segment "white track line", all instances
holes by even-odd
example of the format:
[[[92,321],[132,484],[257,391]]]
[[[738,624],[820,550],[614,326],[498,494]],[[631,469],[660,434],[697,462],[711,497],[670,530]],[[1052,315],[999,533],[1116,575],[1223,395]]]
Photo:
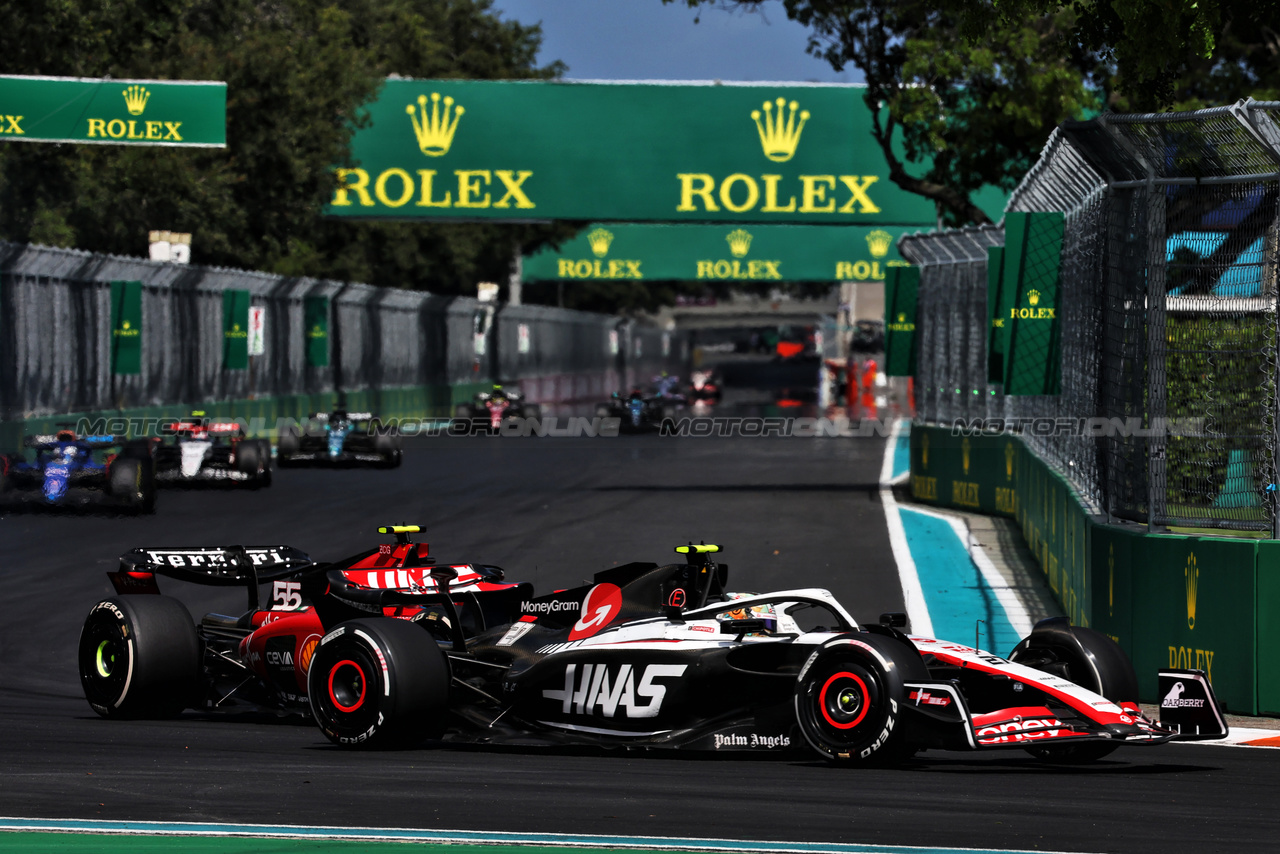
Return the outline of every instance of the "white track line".
[[[879,481],[880,498],[884,509],[889,538],[903,591],[903,596],[911,633],[924,637],[933,637],[933,627],[916,566],[912,557],[897,503],[892,490],[894,458],[898,440],[904,426],[910,423],[905,419],[896,419],[887,441]]]

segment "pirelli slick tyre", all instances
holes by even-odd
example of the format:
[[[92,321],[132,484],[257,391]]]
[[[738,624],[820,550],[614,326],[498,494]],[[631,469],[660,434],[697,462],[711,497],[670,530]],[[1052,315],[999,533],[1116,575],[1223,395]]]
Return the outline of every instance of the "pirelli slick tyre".
[[[297,427],[290,426],[280,430],[277,436],[277,464],[282,467],[291,463],[294,456],[301,451],[301,437]]]
[[[107,477],[107,486],[109,494],[126,509],[141,513],[154,513],[156,498],[156,489],[153,461],[149,458],[126,457],[122,455],[111,461]]]
[[[328,739],[339,746],[367,748],[398,748],[414,746],[429,738],[439,738],[444,732],[449,699],[450,677],[444,655],[430,633],[412,622],[391,618],[373,618],[342,623],[322,639],[313,657],[308,676],[308,692],[315,721]]]
[[[1053,673],[1117,703],[1138,700],[1137,678],[1130,660],[1121,647],[1108,637],[1090,628],[1070,625],[1064,617],[1038,623],[1032,634],[1018,643],[1010,654],[1010,660]],[[1088,741],[1079,743],[1026,748],[1028,752],[1042,761],[1060,764],[1085,764],[1099,760],[1118,748],[1119,744],[1103,741]]]
[[[90,706],[100,715],[107,718],[170,718],[198,700],[198,686],[201,674],[201,647],[191,615],[181,602],[169,597],[139,594],[105,600],[94,606],[85,621],[78,645],[78,661],[82,686]]]
[[[380,465],[385,468],[394,468],[400,466],[402,459],[402,451],[398,437],[380,433],[375,435],[373,439],[373,451],[382,457]]]
[[[269,448],[264,455],[263,443],[257,440],[243,439],[235,445],[235,465],[238,472],[249,476],[249,485],[253,488],[270,485],[270,463]]]
[[[803,735],[811,747],[831,763],[852,765],[891,764],[904,760],[915,752],[905,741],[901,718],[906,694],[901,669],[895,664],[893,655],[886,656],[874,643],[855,638],[836,638],[812,654],[802,669],[798,679],[794,698],[797,721]]]

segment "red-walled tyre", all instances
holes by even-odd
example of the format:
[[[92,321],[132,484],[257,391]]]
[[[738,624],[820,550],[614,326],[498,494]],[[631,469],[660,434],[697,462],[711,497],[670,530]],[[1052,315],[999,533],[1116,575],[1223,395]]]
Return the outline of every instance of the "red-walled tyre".
[[[905,743],[901,718],[905,697],[902,675],[892,658],[879,653],[864,642],[836,639],[812,654],[798,678],[794,700],[797,721],[806,740],[815,751],[832,763],[849,765],[890,764],[904,760],[915,752]]]
[[[373,618],[343,622],[323,638],[315,653],[308,675],[308,691],[314,719],[329,740],[344,747],[383,748],[411,747],[427,739],[440,737],[444,732],[449,698],[450,676],[444,655],[431,635],[415,623],[391,618]]]

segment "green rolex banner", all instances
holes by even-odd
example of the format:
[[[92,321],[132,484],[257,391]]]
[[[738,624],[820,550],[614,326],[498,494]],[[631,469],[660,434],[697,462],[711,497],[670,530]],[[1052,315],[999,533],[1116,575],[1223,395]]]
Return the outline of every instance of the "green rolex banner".
[[[1008,213],[1005,218],[1005,253],[1000,292],[1002,328],[1004,393],[1012,395],[1051,395],[1061,393],[1061,375],[1059,325],[1057,318],[1060,258],[1064,227],[1064,215],[1060,212],[1036,212],[1032,213]]]
[[[370,121],[353,132],[350,155],[356,166],[334,168],[337,187],[324,213],[334,217],[626,221],[826,224],[883,226],[935,222],[934,204],[897,186],[874,136],[874,120],[862,86],[773,83],[765,84],[389,79],[361,111]],[[1003,209],[1003,194],[986,187],[976,202],[986,208]]]
[[[306,365],[313,367],[327,367],[329,363],[329,341],[328,336],[329,314],[329,300],[325,296],[304,298],[304,325],[306,345]]]
[[[693,281],[883,281],[889,267],[907,265],[895,248],[900,235],[930,228],[931,224],[880,227],[860,226],[725,225],[604,223],[591,225],[574,238],[555,248],[548,247],[524,259],[522,270],[525,281],[559,280],[564,281],[630,279]]]
[[[248,344],[249,310],[251,298],[250,292],[246,290],[225,290],[223,294],[223,368],[235,370],[248,368]]]
[[[987,283],[987,301],[989,322],[988,339],[988,383],[1002,383],[1004,376],[1003,360],[1004,354],[1004,343],[1001,333],[1005,323],[1001,310],[1001,286],[1003,277],[1004,255],[1005,251],[1003,247],[988,247]]]
[[[214,81],[171,81],[48,77],[0,75],[0,139],[12,141],[208,147],[226,147],[226,83]]]
[[[920,278],[920,268],[913,266],[889,267],[885,282],[885,373],[889,376],[914,376],[916,368],[916,354],[915,341],[917,294]]]
[[[112,281],[110,285],[111,297],[111,362],[113,372],[117,374],[141,374],[142,286],[141,281]]]

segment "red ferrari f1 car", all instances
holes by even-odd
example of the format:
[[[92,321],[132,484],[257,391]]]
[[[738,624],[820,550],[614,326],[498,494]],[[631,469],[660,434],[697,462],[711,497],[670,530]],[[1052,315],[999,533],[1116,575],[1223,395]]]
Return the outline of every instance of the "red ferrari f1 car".
[[[418,526],[387,526],[378,529],[397,540],[331,563],[318,563],[290,546],[206,548],[138,548],[122,555],[119,570],[108,574],[118,595],[97,603],[86,617],[77,653],[83,690],[92,708],[104,717],[163,717],[188,709],[207,711],[262,709],[308,714],[307,674],[321,637],[332,627],[357,617],[388,619],[429,637],[413,624],[440,619],[439,583],[446,578],[456,629],[471,634],[507,621],[532,591],[530,585],[505,583],[500,567],[468,562],[434,562],[425,543],[409,542]],[[158,575],[203,585],[244,587],[247,593],[247,609],[239,615],[205,614],[197,624],[181,601],[159,594]],[[270,602],[259,601],[262,585],[270,585]]]

